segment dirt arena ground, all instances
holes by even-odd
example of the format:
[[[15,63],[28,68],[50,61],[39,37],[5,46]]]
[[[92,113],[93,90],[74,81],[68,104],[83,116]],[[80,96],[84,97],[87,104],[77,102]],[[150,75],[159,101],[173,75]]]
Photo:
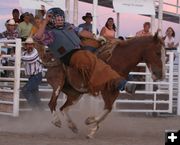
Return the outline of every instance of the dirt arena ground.
[[[86,139],[86,135],[88,131],[88,127],[83,123],[87,116],[87,113],[80,113],[75,111],[72,113],[74,120],[77,124],[79,128],[79,133],[77,134],[72,133],[66,126],[65,122],[62,116],[62,121],[63,125],[62,128],[58,128],[54,127],[51,123],[51,117],[50,112],[46,111],[42,112],[31,112],[21,113],[19,117],[16,118],[7,116],[0,116],[0,145],[164,145],[165,131],[167,129],[180,129],[180,117],[154,117],[150,116],[133,114],[111,113],[105,121],[101,125],[99,130],[94,139]]]

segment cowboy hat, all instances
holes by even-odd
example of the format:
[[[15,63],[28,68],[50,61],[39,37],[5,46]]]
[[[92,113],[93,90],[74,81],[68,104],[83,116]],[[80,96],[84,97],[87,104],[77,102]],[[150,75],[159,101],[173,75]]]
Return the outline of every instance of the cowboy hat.
[[[84,20],[88,17],[92,19],[92,14],[88,12],[87,12],[85,16],[82,17],[83,21]]]
[[[15,19],[10,19],[5,23],[8,25],[16,25],[15,21],[13,20]]]
[[[26,39],[27,40],[21,43],[26,44],[34,44],[35,43],[33,39],[31,38],[33,37],[29,37]]]

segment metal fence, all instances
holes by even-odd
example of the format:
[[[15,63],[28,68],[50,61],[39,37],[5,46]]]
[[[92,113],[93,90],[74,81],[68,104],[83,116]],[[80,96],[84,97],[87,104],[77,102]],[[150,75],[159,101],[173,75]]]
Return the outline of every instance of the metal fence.
[[[152,81],[150,72],[148,70],[145,64],[142,63],[138,64],[141,67],[145,67],[146,72],[131,72],[131,74],[136,75],[143,76],[145,81],[137,81],[129,82],[139,85],[143,86],[141,89],[137,90],[135,96],[127,96],[125,92],[121,92],[120,95],[114,104],[113,111],[116,112],[147,112],[172,113],[174,108],[176,108],[177,114],[180,115],[180,100],[178,96],[180,93],[178,87],[180,83],[179,74],[179,69],[178,64],[174,64],[173,52],[168,52],[169,57],[169,61],[166,65],[166,76],[163,81],[155,82]],[[14,75],[11,77],[0,77],[0,114],[6,115],[17,116],[19,115],[19,111],[23,111],[32,110],[24,105],[18,105],[26,103],[26,99],[20,97],[20,88],[27,79],[28,78],[20,78],[20,74],[23,70],[21,67],[21,40],[17,39],[13,41],[5,40],[0,40],[0,54],[3,47],[4,43],[6,43],[6,47],[15,47],[15,66],[0,66],[0,70],[10,70],[14,72]],[[46,79],[44,77],[43,83],[40,87],[40,92],[47,97],[42,97],[42,101],[46,103],[49,101],[52,90],[52,88],[46,83]],[[98,109],[97,106],[101,106],[103,104],[101,99],[97,99],[91,96],[90,103],[91,109]],[[65,95],[62,93],[58,100],[61,105],[66,99]],[[2,55],[1,59],[10,57],[10,55]],[[83,105],[84,99],[83,97],[80,106]],[[156,84],[157,89],[155,90],[153,89]],[[1,94],[6,94],[5,97]],[[8,109],[3,110],[7,107]],[[50,93],[47,95],[48,91]],[[8,86],[11,84],[11,87]],[[11,97],[8,96],[13,96]]]

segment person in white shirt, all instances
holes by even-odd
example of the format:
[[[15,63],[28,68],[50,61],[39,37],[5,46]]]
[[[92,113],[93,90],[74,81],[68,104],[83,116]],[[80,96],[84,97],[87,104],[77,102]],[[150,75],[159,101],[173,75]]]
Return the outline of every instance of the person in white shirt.
[[[23,61],[25,68],[25,73],[28,77],[29,75],[28,81],[25,85],[22,90],[22,93],[27,100],[30,106],[33,107],[37,107],[37,108],[41,107],[41,103],[40,98],[38,95],[39,91],[39,86],[42,80],[42,65],[41,65],[39,56],[37,51],[34,47],[34,42],[32,38],[30,36],[25,42],[25,49],[26,49],[23,53],[21,60]]]
[[[38,94],[39,92],[39,86],[42,80],[42,68],[43,68],[37,51],[34,47],[35,44],[32,38],[30,37],[28,37],[24,43],[25,51],[23,51],[21,58],[21,59],[24,64],[25,69],[25,73],[28,77],[28,81],[27,82],[22,89],[22,93],[25,98],[26,98],[28,103],[33,109],[36,108],[42,108],[40,98]]]
[[[165,35],[163,39],[164,39],[166,49],[167,48],[175,48],[180,44],[176,43],[175,42],[175,38],[174,40],[175,36],[175,32],[172,27],[168,27],[165,33]]]

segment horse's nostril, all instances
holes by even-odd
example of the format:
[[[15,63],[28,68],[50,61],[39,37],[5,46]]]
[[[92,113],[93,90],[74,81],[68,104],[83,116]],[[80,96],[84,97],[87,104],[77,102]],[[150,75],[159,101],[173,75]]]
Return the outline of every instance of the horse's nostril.
[[[161,72],[159,71],[153,71],[153,76],[154,74],[157,78],[158,79],[162,79],[162,77],[163,77]]]

